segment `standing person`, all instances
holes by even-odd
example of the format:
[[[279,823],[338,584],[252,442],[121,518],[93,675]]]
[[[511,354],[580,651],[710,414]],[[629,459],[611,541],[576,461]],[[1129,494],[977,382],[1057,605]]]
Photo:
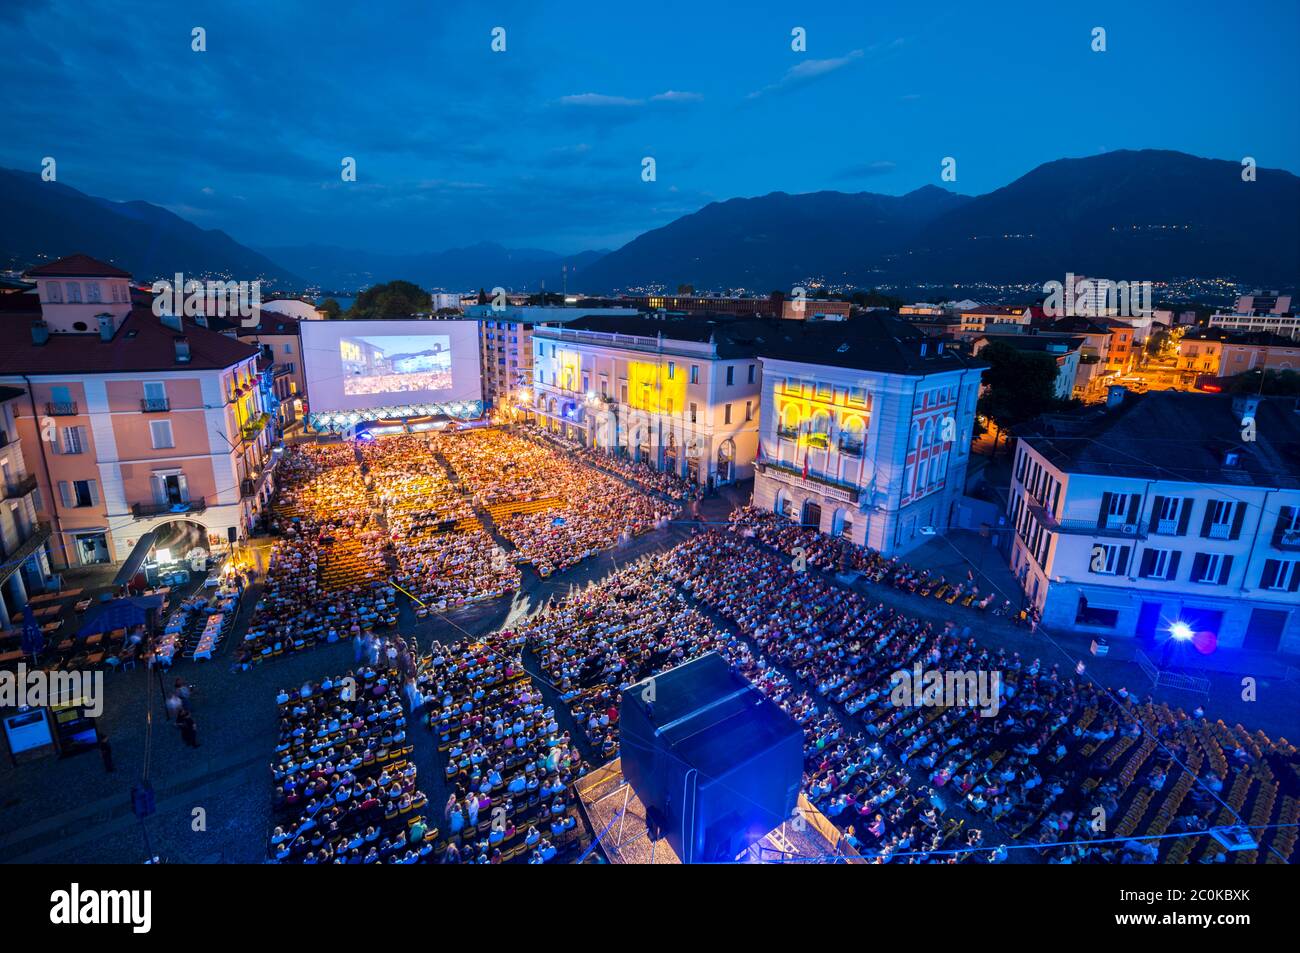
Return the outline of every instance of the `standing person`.
[[[183,703],[180,697],[174,692],[168,694],[165,704],[168,716],[173,720],[177,720],[183,708]]]
[[[190,686],[179,677],[174,680],[174,693],[180,700],[183,710],[187,712],[191,711],[191,691]]]
[[[182,738],[185,744],[193,748],[198,748],[199,744],[197,741],[197,728],[191,713],[183,709],[177,717],[177,724],[180,729]]]

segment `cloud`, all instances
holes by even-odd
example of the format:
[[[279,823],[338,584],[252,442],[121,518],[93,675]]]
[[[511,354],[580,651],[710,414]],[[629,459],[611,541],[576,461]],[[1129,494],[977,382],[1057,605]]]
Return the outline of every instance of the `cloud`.
[[[580,94],[563,96],[558,100],[559,104],[566,106],[591,107],[619,107],[623,108],[644,105],[644,100],[588,92]]]
[[[876,177],[891,174],[897,166],[893,161],[885,160],[878,160],[847,167],[836,174],[836,179],[856,179]]]
[[[747,98],[751,100],[797,88],[842,69],[861,59],[865,53],[860,49],[856,49],[841,57],[817,60],[805,60],[787,70],[780,80],[748,94]]]
[[[676,103],[690,103],[699,102],[705,99],[701,93],[671,90],[668,90],[650,97],[652,102]]]

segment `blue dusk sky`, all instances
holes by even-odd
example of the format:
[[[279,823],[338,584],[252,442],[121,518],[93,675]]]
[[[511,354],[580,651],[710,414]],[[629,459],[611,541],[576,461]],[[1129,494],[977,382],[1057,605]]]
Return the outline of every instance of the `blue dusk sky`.
[[[976,194],[999,188],[1045,161],[1118,149],[1163,148],[1300,172],[1299,5],[1294,0],[1145,2],[865,3],[538,2],[198,0],[24,0],[0,4],[0,83],[7,104],[0,165],[37,172],[45,155],[57,158],[59,181],[93,195],[150,201],[254,247],[320,243],[390,252],[437,250],[483,241],[562,252],[611,247],[715,200],[780,191],[872,191],[899,194],[939,180],[943,156],[958,159],[957,191]],[[357,181],[340,181],[340,161],[356,158]],[[806,53],[790,49],[794,27],[806,29]],[[657,181],[642,182],[642,159],[655,158]],[[191,51],[193,28],[206,30],[206,52]],[[1106,29],[1106,52],[1091,50],[1093,28]],[[505,28],[505,52],[491,50],[493,28]]]

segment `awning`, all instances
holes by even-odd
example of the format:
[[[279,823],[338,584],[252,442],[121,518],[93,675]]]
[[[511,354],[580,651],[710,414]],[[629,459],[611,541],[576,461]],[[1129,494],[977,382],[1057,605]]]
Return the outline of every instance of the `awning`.
[[[1090,608],[1099,608],[1123,610],[1135,607],[1137,603],[1137,599],[1133,594],[1106,590],[1085,590],[1081,593],[1086,600],[1087,604]]]
[[[77,635],[81,637],[97,633],[105,633],[121,628],[128,628],[146,623],[151,612],[161,608],[165,597],[159,595],[152,595],[112,600],[95,607],[90,611],[86,620],[79,629]]]
[[[112,585],[114,589],[126,586],[139,571],[152,549],[156,538],[156,531],[149,531],[141,537],[126,558],[115,577]]]

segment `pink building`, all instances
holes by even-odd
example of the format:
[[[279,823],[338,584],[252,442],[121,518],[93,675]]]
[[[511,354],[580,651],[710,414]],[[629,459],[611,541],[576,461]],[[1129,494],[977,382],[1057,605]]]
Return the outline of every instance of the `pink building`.
[[[259,349],[180,317],[154,316],[149,295],[131,287],[130,274],[80,254],[29,270],[25,276],[37,285],[21,304],[8,302],[0,319],[0,384],[23,389],[26,397],[13,402],[14,424],[28,472],[35,477],[34,504],[36,520],[49,524],[48,558],[56,566],[122,562],[145,534],[156,530],[156,544],[222,550],[231,539],[245,538],[272,494],[272,436],[258,365]]]

